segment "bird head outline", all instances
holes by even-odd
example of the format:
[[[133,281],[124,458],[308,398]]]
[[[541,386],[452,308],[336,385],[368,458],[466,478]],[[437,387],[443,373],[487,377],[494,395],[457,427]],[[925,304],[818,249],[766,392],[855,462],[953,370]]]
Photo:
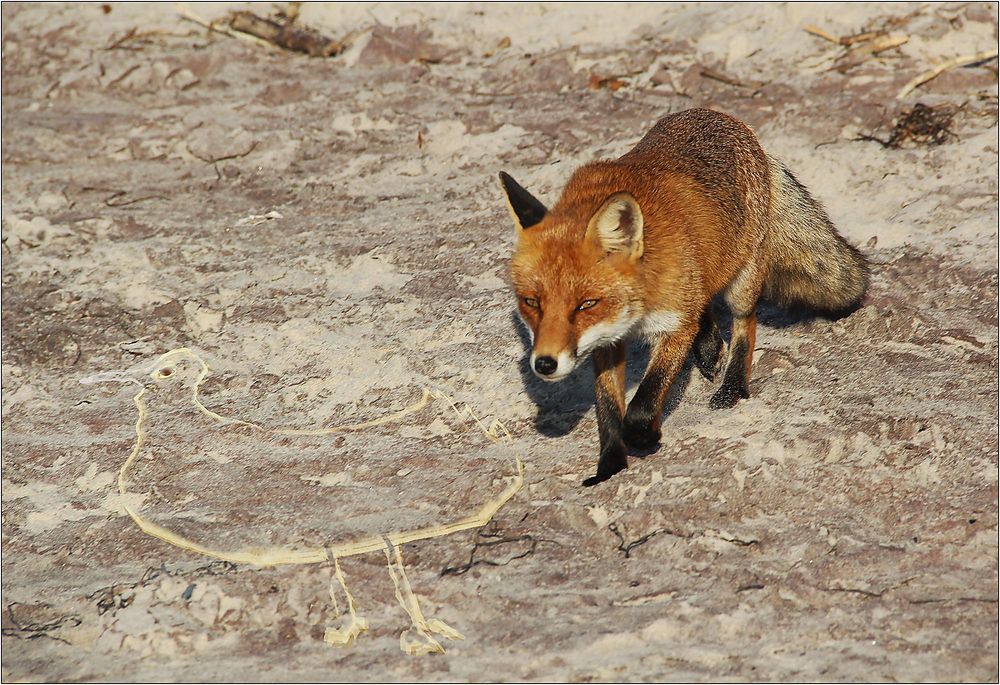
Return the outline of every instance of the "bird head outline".
[[[111,382],[134,384],[146,389],[163,388],[190,388],[194,390],[204,377],[211,373],[208,365],[194,352],[188,348],[177,348],[161,355],[153,362],[144,362],[125,370],[108,371],[90,375],[80,379],[81,384],[93,384]]]

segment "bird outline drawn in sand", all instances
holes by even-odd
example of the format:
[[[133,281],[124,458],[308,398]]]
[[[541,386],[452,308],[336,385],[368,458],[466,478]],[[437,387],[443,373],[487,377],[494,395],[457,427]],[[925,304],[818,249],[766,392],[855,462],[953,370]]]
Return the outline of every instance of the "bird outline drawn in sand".
[[[512,435],[498,419],[486,425],[467,404],[461,408],[440,390],[424,388],[420,399],[402,409],[368,421],[316,429],[267,428],[256,423],[223,416],[205,407],[199,397],[199,388],[211,371],[201,357],[186,347],[164,353],[153,363],[140,366],[141,374],[122,371],[100,373],[81,379],[81,383],[124,382],[141,386],[132,399],[138,411],[133,448],[118,471],[117,486],[124,511],[143,532],[178,547],[213,558],[263,567],[292,564],[331,563],[330,596],[336,616],[342,615],[338,594],[344,595],[346,626],[326,628],[325,641],[336,646],[349,647],[369,623],[358,613],[340,565],[340,558],[382,550],[397,600],[413,624],[400,635],[400,649],[411,655],[444,652],[435,635],[453,640],[464,639],[460,633],[438,619],[425,617],[406,575],[400,545],[484,526],[523,486],[523,461],[512,448]],[[455,493],[443,492],[448,504],[436,507],[420,503],[404,503],[397,514],[411,525],[404,528],[347,535],[355,521],[361,527],[381,520],[371,508],[354,519],[339,517],[331,506],[390,501],[401,492],[391,476],[420,474],[430,458],[454,460],[453,442],[436,449],[423,441],[414,456],[416,469],[395,469],[401,462],[397,453],[373,453],[371,431],[382,431],[382,443],[401,446],[399,433],[418,434],[423,427],[401,425],[435,403],[442,412],[433,423],[435,436],[451,432],[444,418],[458,429],[473,427],[457,438],[474,435],[488,440],[483,454],[494,448],[513,464],[513,471],[482,485],[503,488],[464,515],[450,512]],[[288,464],[297,454],[315,455],[312,464],[331,462],[331,435],[339,436],[333,453],[349,452],[368,457],[371,464],[356,460],[349,462],[366,482],[356,483],[346,470],[329,479],[292,473]],[[285,506],[305,531],[293,544],[274,544],[273,538],[286,533],[253,514],[267,505]],[[212,494],[240,503],[239,526],[230,527],[218,542],[225,515],[210,509]],[[337,498],[330,498],[330,488],[301,488],[301,481],[324,482],[336,486]],[[240,464],[249,453],[258,457],[257,472]],[[313,503],[287,498],[291,491],[311,493]],[[349,539],[327,540],[332,525]],[[185,447],[182,436],[186,433],[201,436],[197,442]],[[129,487],[148,481],[146,493]],[[299,488],[289,488],[287,478],[297,477]],[[420,524],[427,516],[438,517],[433,522]],[[486,457],[476,456],[476,464],[486,463]]]

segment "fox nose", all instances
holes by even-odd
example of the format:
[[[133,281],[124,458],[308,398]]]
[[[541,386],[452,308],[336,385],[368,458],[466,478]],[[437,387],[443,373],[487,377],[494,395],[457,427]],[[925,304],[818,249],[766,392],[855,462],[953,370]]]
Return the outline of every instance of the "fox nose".
[[[551,357],[544,356],[536,358],[534,366],[537,372],[543,375],[549,375],[555,372],[558,365],[557,361]]]

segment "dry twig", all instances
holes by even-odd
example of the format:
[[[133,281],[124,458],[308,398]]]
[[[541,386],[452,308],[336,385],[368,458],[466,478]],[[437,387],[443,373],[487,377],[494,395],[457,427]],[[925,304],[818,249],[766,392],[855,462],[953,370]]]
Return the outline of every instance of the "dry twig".
[[[317,57],[325,57],[334,56],[342,52],[343,46],[340,42],[323,36],[314,30],[295,27],[293,23],[297,14],[287,17],[284,23],[260,17],[246,10],[232,13],[229,24],[233,30],[252,35],[283,48]]]
[[[888,22],[881,29],[867,30],[851,35],[838,37],[814,25],[804,25],[802,30],[831,42],[850,49],[837,58],[833,68],[843,73],[863,63],[873,56],[890,49],[898,47],[908,42],[909,36],[904,35],[896,36],[888,35],[888,28],[902,22]]]
[[[884,51],[898,47],[908,42],[909,36],[896,36],[880,35],[851,48],[837,59],[834,68],[839,72],[844,73],[852,68],[861,64],[870,58]]]
[[[841,40],[828,32],[820,28],[813,25],[806,25],[802,28],[807,32],[834,43],[840,44]]]
[[[703,77],[738,87],[745,88],[758,89],[765,84],[751,81],[744,81],[730,74],[708,67],[702,67],[700,73]]]
[[[192,12],[185,4],[181,3],[176,6],[177,11],[183,19],[190,21],[211,31],[234,38],[245,40],[269,47],[274,47],[271,43],[256,37],[249,34],[231,31],[227,28],[218,26],[216,22],[210,22]]]
[[[902,99],[917,87],[935,78],[943,72],[953,68],[971,65],[998,57],[998,50],[994,49],[969,55],[954,58],[943,63],[926,72],[919,75],[910,81],[901,89],[897,95],[897,99]]]
[[[884,36],[887,33],[883,30],[875,30],[873,31],[866,31],[849,36],[844,36],[840,37],[838,42],[843,45],[848,47],[858,43],[874,40]]]
[[[166,37],[187,38],[191,34],[185,34],[156,29],[145,31],[140,31],[137,27],[133,27],[125,32],[121,37],[112,37],[108,44],[104,49],[109,51],[119,49],[138,51],[144,47],[153,43],[152,39],[156,37]]]

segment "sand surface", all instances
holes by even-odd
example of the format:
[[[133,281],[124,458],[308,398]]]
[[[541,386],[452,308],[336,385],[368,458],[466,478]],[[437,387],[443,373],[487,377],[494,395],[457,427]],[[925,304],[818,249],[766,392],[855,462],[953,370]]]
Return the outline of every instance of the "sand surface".
[[[998,153],[996,61],[950,70],[898,100],[903,84],[944,60],[997,47],[995,3],[931,5],[306,5],[299,20],[350,43],[335,59],[314,58],[211,32],[181,18],[173,5],[3,5],[3,677],[12,680],[997,680]],[[598,488],[579,487],[595,467],[597,439],[589,368],[554,387],[535,380],[525,365],[527,337],[514,318],[506,270],[514,235],[494,177],[503,168],[548,203],[577,164],[626,152],[660,116],[696,105],[739,115],[825,205],[841,232],[873,262],[872,288],[861,310],[840,321],[791,317],[762,308],[750,399],[725,412],[707,407],[713,387],[695,371],[677,381],[659,450]],[[441,655],[407,657],[397,637],[408,625],[379,551],[343,560],[344,577],[371,628],[347,650],[323,642],[325,628],[335,624],[328,563],[261,569],[202,557],[146,535],[127,516],[115,480],[135,441],[135,384],[80,384],[89,374],[148,366],[162,353],[186,345],[212,366],[200,397],[211,411],[269,426],[329,427],[399,411],[430,385],[506,424],[526,462],[525,485],[485,529],[404,544],[406,573],[425,611],[465,634]],[[384,459],[406,439],[434,447],[422,463],[377,472],[380,489],[419,484],[441,508],[474,506],[486,456],[428,415],[400,432],[332,445],[329,465],[315,446],[287,489],[262,482],[213,519],[180,491],[147,491],[199,524],[239,525],[243,512],[274,541],[298,521],[294,482],[341,490],[365,479],[344,460]],[[171,473],[188,488],[201,481],[179,467],[196,458],[208,484],[233,483],[241,451],[217,449],[206,426],[177,422],[160,444],[184,453]],[[916,104],[961,106],[945,143],[886,148],[859,135],[888,136],[898,115]],[[808,24],[840,37],[878,28],[907,42],[869,57],[802,30]],[[311,489],[300,509],[313,526],[351,520],[350,498],[321,499]],[[366,501],[362,527],[372,534],[393,526],[393,508]],[[210,3],[191,10],[213,20],[234,6]],[[282,443],[275,454],[295,458],[295,444]],[[642,375],[638,349],[629,384]]]

